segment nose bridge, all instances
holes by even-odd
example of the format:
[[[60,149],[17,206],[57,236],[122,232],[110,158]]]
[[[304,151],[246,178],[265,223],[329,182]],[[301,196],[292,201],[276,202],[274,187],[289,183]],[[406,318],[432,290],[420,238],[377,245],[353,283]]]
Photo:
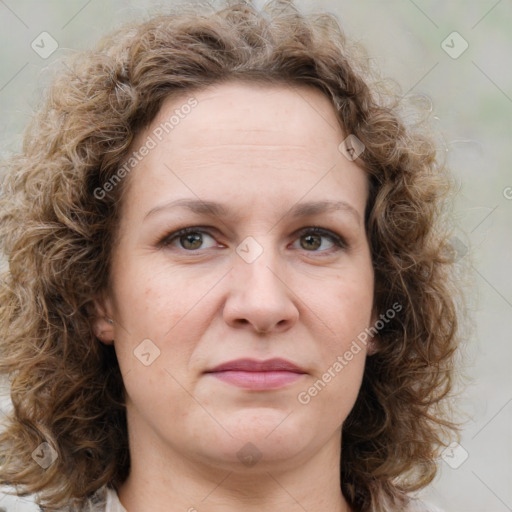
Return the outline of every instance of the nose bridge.
[[[277,249],[273,246],[271,236],[258,238],[248,237],[236,248],[237,255],[234,262],[232,287],[226,305],[225,313],[227,322],[234,324],[250,324],[258,331],[271,331],[276,325],[281,328],[292,323],[298,315],[291,293],[285,284],[285,276],[279,275],[283,272]]]
[[[281,288],[282,284],[276,277],[276,269],[280,267],[276,250],[272,245],[272,241],[271,236],[258,236],[258,240],[252,236],[248,236],[239,245],[236,250],[238,257],[236,260],[235,267],[241,278],[246,285],[244,288],[254,287],[271,288]]]

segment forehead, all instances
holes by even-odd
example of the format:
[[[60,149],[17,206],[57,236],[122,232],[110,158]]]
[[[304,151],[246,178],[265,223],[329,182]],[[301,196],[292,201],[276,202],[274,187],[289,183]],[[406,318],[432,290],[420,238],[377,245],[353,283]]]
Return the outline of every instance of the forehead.
[[[237,189],[249,194],[257,190],[268,190],[271,185],[287,189],[296,200],[314,186],[317,195],[339,186],[348,190],[348,195],[356,196],[354,187],[366,189],[366,176],[356,163],[348,160],[340,153],[338,146],[345,136],[338,121],[334,107],[327,96],[313,87],[282,84],[256,84],[233,81],[168,98],[151,124],[137,138],[132,147],[141,147],[150,136],[157,144],[137,166],[137,170],[130,177],[137,189],[151,187],[147,181],[153,182],[153,190],[147,193],[163,198],[171,191],[188,192],[188,196],[206,198],[210,191]]]
[[[308,147],[322,149],[334,145],[341,134],[341,129],[333,105],[327,96],[317,89],[310,86],[285,84],[249,83],[245,81],[233,81],[213,85],[195,92],[169,98],[164,102],[152,124],[153,130],[163,127],[166,133],[162,134],[177,150],[192,139],[200,139],[201,147],[232,142],[238,144],[245,143],[272,146]],[[179,120],[175,114],[174,120],[176,124],[170,131],[165,129],[172,113],[178,114]],[[188,109],[187,104],[193,98],[197,103],[193,109]],[[181,110],[188,112],[184,116]]]

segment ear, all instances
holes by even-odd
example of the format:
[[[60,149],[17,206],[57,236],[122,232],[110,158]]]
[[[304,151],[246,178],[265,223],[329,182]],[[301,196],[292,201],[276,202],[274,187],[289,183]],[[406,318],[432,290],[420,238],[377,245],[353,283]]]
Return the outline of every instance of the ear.
[[[377,334],[370,337],[367,343],[367,356],[371,356],[378,352],[378,343],[379,341],[378,334]],[[371,322],[370,326],[375,326],[377,321],[379,318],[376,308],[374,308],[372,313]]]
[[[109,345],[113,344],[115,337],[115,325],[112,316],[112,307],[110,299],[102,295],[95,298],[93,302],[94,302],[95,315],[93,319],[93,324],[92,324],[94,332],[97,338],[102,342]]]

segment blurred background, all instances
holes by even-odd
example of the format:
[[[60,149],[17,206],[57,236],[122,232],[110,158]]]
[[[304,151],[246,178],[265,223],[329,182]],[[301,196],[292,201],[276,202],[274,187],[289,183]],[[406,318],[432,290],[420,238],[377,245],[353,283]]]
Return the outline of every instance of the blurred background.
[[[437,0],[316,0],[295,2],[305,12],[329,11],[337,16],[348,37],[363,44],[381,71],[399,83],[404,95],[416,94],[432,104],[433,127],[446,144],[446,162],[457,178],[460,191],[455,205],[457,230],[453,245],[461,262],[472,266],[474,278],[468,302],[469,316],[476,327],[464,346],[464,371],[471,379],[461,398],[461,407],[468,417],[459,444],[446,451],[440,461],[440,472],[431,486],[420,495],[446,512],[512,512],[512,338],[509,330],[512,321],[512,0],[443,1]],[[0,0],[0,158],[20,148],[23,131],[37,105],[46,82],[46,70],[60,57],[91,46],[100,37],[124,21],[142,18],[155,10],[173,4],[172,0],[157,3],[143,0]],[[0,509],[11,512],[38,510],[30,500],[0,494]],[[10,405],[4,397],[0,405],[6,411]],[[265,2],[255,1],[260,8]]]

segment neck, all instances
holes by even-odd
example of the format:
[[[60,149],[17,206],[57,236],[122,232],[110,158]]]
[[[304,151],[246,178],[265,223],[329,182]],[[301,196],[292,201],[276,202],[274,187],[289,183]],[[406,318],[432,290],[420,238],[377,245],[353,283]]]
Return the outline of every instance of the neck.
[[[159,448],[132,442],[136,437],[130,436],[131,467],[129,477],[119,488],[119,499],[128,512],[147,510],[154,512],[201,512],[207,510],[211,512],[259,512],[263,510],[279,510],[285,512],[294,512],[324,510],[343,512],[352,511],[341,493],[340,480],[340,437],[338,431],[320,451],[298,463],[288,465],[284,464],[263,463],[263,459],[252,467],[224,467],[187,458],[167,446]]]

